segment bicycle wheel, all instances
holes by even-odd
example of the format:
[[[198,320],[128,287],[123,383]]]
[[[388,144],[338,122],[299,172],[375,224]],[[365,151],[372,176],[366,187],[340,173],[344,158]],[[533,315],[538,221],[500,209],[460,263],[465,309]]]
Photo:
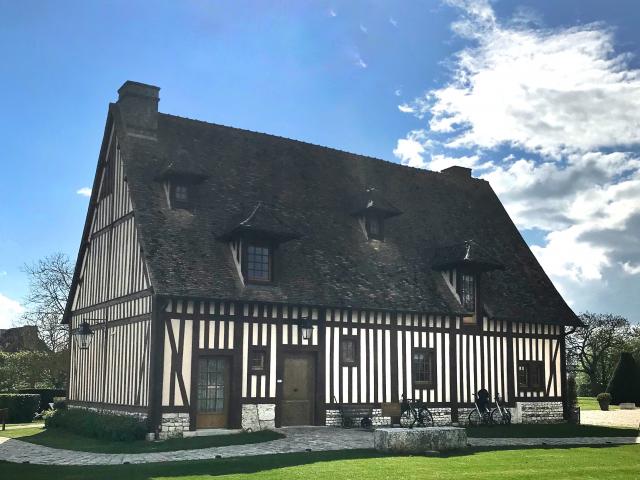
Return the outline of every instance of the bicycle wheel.
[[[511,423],[512,417],[510,411],[505,408],[504,410],[503,408],[504,424],[506,425],[510,425]]]
[[[433,427],[434,425],[433,418],[431,413],[426,407],[422,407],[417,410],[418,422],[422,427]]]
[[[474,427],[478,426],[482,423],[482,419],[476,408],[469,413],[468,420],[468,422],[469,426]]]
[[[400,425],[405,428],[412,428],[416,420],[412,412],[412,410],[408,409],[403,412],[400,417]]]

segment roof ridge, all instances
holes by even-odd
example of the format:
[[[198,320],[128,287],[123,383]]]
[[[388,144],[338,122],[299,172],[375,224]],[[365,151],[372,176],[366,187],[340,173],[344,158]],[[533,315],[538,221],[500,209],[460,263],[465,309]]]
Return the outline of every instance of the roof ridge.
[[[210,126],[220,127],[241,132],[245,132],[275,138],[323,149],[354,156],[377,162],[381,162],[402,169],[406,169],[429,175],[441,175],[441,172],[411,166],[380,158],[344,150],[334,147],[327,146],[306,141],[296,139],[275,134],[246,129],[223,124],[210,122],[183,116],[159,112],[160,115]],[[472,180],[482,180],[482,179],[471,177]]]

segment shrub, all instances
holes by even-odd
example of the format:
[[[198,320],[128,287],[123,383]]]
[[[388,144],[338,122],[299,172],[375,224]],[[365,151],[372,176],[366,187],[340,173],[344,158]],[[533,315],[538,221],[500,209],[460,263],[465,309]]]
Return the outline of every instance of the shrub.
[[[640,402],[640,387],[637,382],[638,373],[636,364],[632,354],[626,352],[622,352],[611,378],[606,391],[611,394],[612,403],[617,404],[625,402],[632,403]]]
[[[604,392],[599,394],[598,394],[596,398],[598,402],[609,403],[611,402],[611,394],[607,393],[608,392]]]
[[[67,401],[66,397],[53,397],[53,408],[57,410],[62,409],[66,409],[67,407]]]
[[[46,410],[50,408],[50,403],[54,403],[54,397],[62,397],[66,396],[66,391],[62,389],[57,389],[43,388],[41,389],[35,388],[31,389],[22,389],[18,390],[18,393],[36,394],[40,395],[40,403],[38,411],[42,411]]]
[[[0,394],[0,408],[8,408],[8,423],[16,423],[29,422],[33,420],[35,414],[38,410],[40,402],[40,396],[36,394],[2,393],[4,394]]]
[[[74,408],[58,410],[45,418],[45,428],[60,428],[78,434],[111,441],[131,441],[144,439],[147,431],[147,425],[145,421],[132,416],[103,413]]]

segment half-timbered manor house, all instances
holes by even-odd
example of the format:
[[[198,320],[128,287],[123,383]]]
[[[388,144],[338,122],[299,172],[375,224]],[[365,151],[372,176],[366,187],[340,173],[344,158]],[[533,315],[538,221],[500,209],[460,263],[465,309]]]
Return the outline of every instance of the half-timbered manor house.
[[[277,426],[335,424],[340,405],[362,405],[373,409],[374,423],[389,423],[384,407],[406,397],[426,401],[437,423],[463,422],[473,404],[473,393],[483,388],[504,398],[518,422],[562,419],[565,387],[565,332],[580,322],[554,288],[486,180],[472,178],[470,169],[458,167],[432,172],[280,137],[158,113],[159,87],[128,81],[119,90],[119,100],[110,106],[65,319],[72,334],[86,322],[92,331],[90,347],[82,349],[72,342],[68,398],[71,406],[127,413],[148,418],[151,431],[163,436],[206,428],[263,428]]]

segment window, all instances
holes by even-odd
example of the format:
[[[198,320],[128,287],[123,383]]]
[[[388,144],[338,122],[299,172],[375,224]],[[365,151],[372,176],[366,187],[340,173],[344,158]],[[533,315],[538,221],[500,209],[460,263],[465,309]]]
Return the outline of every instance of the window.
[[[342,336],[340,344],[340,361],[341,365],[346,366],[354,366],[358,364],[359,360],[359,354],[357,336]]]
[[[271,248],[268,246],[248,245],[246,253],[246,280],[250,282],[270,282],[272,278],[271,271],[272,265],[271,252]]]
[[[262,349],[263,350],[252,350],[250,353],[249,363],[251,372],[265,372],[267,369],[267,355],[266,350]]]
[[[375,214],[370,213],[365,216],[365,227],[368,238],[371,239],[383,240],[384,235],[383,226],[383,218]]]
[[[542,361],[518,361],[518,386],[520,390],[541,390],[543,387],[544,367]]]
[[[186,186],[184,185],[176,185],[175,190],[175,197],[176,201],[181,202],[187,202],[188,200],[188,190]]]
[[[460,295],[461,303],[464,309],[468,311],[475,311],[475,276],[468,274],[461,274],[461,282]]]
[[[412,372],[414,387],[431,387],[435,385],[435,351],[431,349],[413,349],[412,360]]]
[[[189,205],[189,189],[187,185],[180,183],[172,182],[170,185],[171,198],[172,208],[183,208]]]

